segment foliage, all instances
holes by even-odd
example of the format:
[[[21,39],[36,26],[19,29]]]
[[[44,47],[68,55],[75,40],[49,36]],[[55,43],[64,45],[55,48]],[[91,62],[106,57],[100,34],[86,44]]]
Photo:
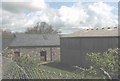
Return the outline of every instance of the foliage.
[[[22,69],[14,62],[10,59],[5,57],[3,57],[3,61],[2,68],[3,66],[2,71],[2,78],[5,79],[28,79],[28,77],[23,69]]]
[[[108,49],[108,51],[103,53],[89,53],[88,52],[87,57],[93,64],[94,65],[90,66],[90,68],[85,70],[84,72],[83,70],[84,75],[88,75],[92,73],[92,75],[101,77],[102,78],[110,79],[117,78],[118,78],[118,74],[120,73],[119,71],[120,67],[119,57],[120,55],[119,51],[120,53],[120,49],[116,49],[118,48],[114,49]]]
[[[58,31],[54,29],[53,28],[53,27],[45,22],[37,22],[35,26],[32,28],[28,28],[25,33],[36,34],[54,34],[58,33]]]
[[[15,60],[19,66],[26,67],[32,67],[37,66],[38,62],[32,58],[25,55],[22,56],[17,58],[17,60]]]
[[[7,49],[4,51],[2,51],[2,56],[10,58],[12,58],[13,52],[11,49]]]

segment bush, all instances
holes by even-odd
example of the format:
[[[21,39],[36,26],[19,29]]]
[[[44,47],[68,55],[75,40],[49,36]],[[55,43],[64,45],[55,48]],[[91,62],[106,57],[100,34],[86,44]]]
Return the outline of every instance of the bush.
[[[2,56],[9,58],[12,58],[13,52],[11,49],[6,49],[6,50],[2,52]]]
[[[92,74],[92,75],[102,77],[100,78],[109,79],[114,79],[118,78],[118,76],[120,72],[119,73],[120,69],[120,63],[119,59],[120,55],[120,49],[116,48],[117,49],[108,49],[108,51],[103,53],[88,53],[87,55],[87,59],[89,59],[93,64],[93,65],[89,67],[91,68],[84,70],[86,71],[81,72],[85,75],[84,76]]]
[[[37,66],[38,62],[32,58],[25,55],[24,55],[20,57],[16,60],[17,64],[21,66],[22,67],[33,67]]]

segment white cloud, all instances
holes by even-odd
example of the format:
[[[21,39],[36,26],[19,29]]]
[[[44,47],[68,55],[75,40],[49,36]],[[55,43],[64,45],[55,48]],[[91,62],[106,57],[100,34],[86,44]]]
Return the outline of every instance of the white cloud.
[[[84,23],[87,17],[87,15],[83,8],[82,9],[81,3],[78,3],[76,4],[71,7],[63,6],[59,9],[60,19],[68,26],[78,26],[81,24],[79,23]]]
[[[24,28],[24,25],[27,21],[25,16],[18,14],[14,14],[4,10],[2,10],[2,16],[1,14],[2,18],[2,23],[1,21],[2,24],[0,26],[1,27],[4,29],[9,29],[18,31],[22,31],[23,30],[22,28]],[[22,30],[18,30],[18,28],[21,28]]]
[[[86,28],[101,27],[116,26],[117,26],[118,22],[118,19],[116,15],[112,12],[115,7],[114,7],[102,2],[99,2],[95,3],[89,4],[86,10],[85,12],[85,10],[81,4],[82,3],[79,3],[75,4],[71,7],[62,6],[59,10],[60,18],[65,24],[63,24],[67,27],[68,31],[70,28],[77,28],[75,29],[79,28],[77,29],[84,28],[82,29]],[[71,30],[72,32],[72,29]]]
[[[33,12],[37,11],[44,10],[47,8],[47,4],[43,1],[45,0],[31,0],[31,3],[30,1],[28,2],[2,2],[2,7],[3,9],[13,13],[18,13],[16,14],[20,13],[20,14],[24,12]],[[25,0],[25,1],[26,1],[27,0]]]
[[[89,16],[86,22],[87,22],[87,25],[89,25],[93,27],[104,27],[117,25],[117,19],[118,21],[116,14],[115,16],[112,12],[112,10],[115,8],[108,5],[107,4],[102,2],[97,2],[99,3],[95,3],[93,4],[88,6],[88,12],[87,12]]]
[[[31,0],[31,2],[23,2],[19,3],[15,2],[15,3],[10,2],[10,3],[5,2],[3,5],[2,11],[3,15],[1,13],[0,15],[3,19],[2,21],[2,25],[1,27],[9,29],[16,31],[21,31],[28,27],[32,27],[32,25],[39,21],[44,21],[63,31],[63,32],[70,31],[68,32],[82,28],[99,27],[112,26],[117,24],[117,16],[112,13],[112,10],[115,8],[107,4],[102,2],[93,3],[88,5],[87,9],[84,9],[84,6],[79,2],[80,3],[75,3],[74,5],[70,7],[66,6],[62,6],[58,9],[54,9],[49,7],[44,1],[45,0]],[[28,0],[24,0],[26,1]]]
[[[38,0],[35,0],[31,2],[3,2],[2,5],[1,9],[2,13],[1,15],[0,13],[0,15],[2,19],[2,21],[0,21],[1,25],[0,26],[1,27],[4,29],[10,29],[16,31],[21,31],[25,29],[26,27],[30,27],[32,24],[33,26],[33,24],[35,20],[35,18],[38,20],[36,16],[32,15],[30,15],[32,13],[36,14],[36,12],[41,11],[43,12],[47,7],[47,4],[45,4],[44,0],[40,0],[38,3]],[[27,13],[31,16],[27,16],[26,13],[28,12],[30,13]],[[44,15],[41,15],[41,20],[43,16]]]
[[[44,9],[47,8],[47,4],[43,1],[45,0],[32,0],[32,1],[31,5],[36,8],[40,8]]]
[[[28,24],[32,23],[31,26],[34,22],[35,23],[39,21],[43,22],[43,21],[47,22],[47,23],[52,25],[57,28],[59,28],[64,25],[64,22],[62,22],[59,16],[58,11],[55,10],[50,8],[46,8],[46,10],[34,12],[29,13],[26,18],[28,19],[28,23],[25,25],[30,25]]]

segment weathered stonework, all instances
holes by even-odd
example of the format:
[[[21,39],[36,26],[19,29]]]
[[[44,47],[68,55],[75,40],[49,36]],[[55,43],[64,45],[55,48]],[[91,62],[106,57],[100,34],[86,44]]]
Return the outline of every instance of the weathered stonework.
[[[8,57],[16,58],[16,53],[15,55],[16,50],[20,52],[20,56],[27,55],[28,57],[32,57],[33,59],[41,61],[42,59],[40,56],[40,52],[43,50],[47,51],[46,52],[46,59],[47,61],[51,61],[51,49],[49,48],[14,48],[10,49],[6,49],[3,53],[4,55],[8,54]],[[60,48],[58,48],[54,47],[53,49],[52,47],[52,57],[53,61],[57,59],[59,59],[60,53]],[[11,55],[12,53],[12,57]]]

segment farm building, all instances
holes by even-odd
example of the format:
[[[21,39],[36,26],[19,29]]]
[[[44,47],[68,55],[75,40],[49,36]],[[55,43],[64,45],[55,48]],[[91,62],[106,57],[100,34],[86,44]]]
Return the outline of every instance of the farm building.
[[[119,36],[118,31],[120,31],[117,27],[112,27],[114,28],[107,27],[109,28],[105,28],[97,29],[99,28],[93,29],[89,29],[83,30],[67,35],[61,37],[61,42],[60,40],[61,46],[61,63],[66,64],[72,66],[77,66],[86,67],[90,65],[90,63],[87,59],[86,61],[86,54],[88,53],[95,52],[99,52],[101,53],[106,51],[110,48],[118,48],[118,38],[120,35]]]
[[[7,46],[8,50],[3,52],[7,52],[7,54],[9,50],[12,50],[14,53],[13,57],[15,58],[20,56],[25,55],[32,57],[41,61],[52,61],[54,57],[54,56],[59,55],[60,55],[60,44],[59,35],[55,34],[48,34],[50,35],[46,34],[16,34],[14,38],[13,40],[12,38],[12,43],[10,40],[10,44]],[[3,47],[4,45],[4,40],[3,42]]]

